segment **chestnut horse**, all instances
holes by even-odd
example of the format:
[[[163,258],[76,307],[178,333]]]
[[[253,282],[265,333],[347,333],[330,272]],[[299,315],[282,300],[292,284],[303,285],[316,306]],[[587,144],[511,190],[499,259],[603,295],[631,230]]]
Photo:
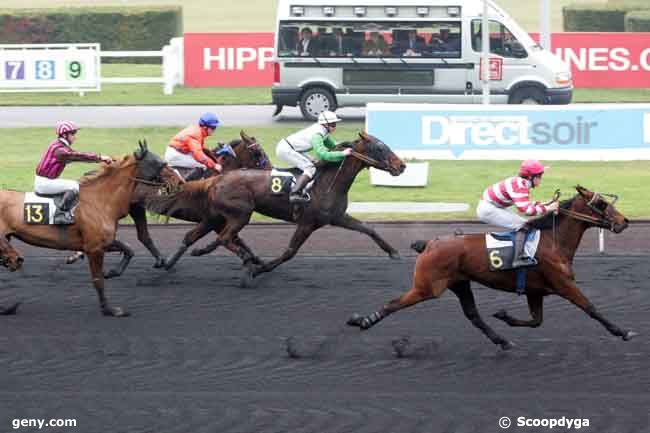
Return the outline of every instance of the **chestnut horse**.
[[[24,259],[17,250],[14,249],[6,238],[0,236],[0,266],[3,266],[13,272],[21,268]],[[16,303],[10,307],[4,307],[0,306],[0,315],[8,315],[15,314],[20,303]]]
[[[529,221],[528,226],[541,229],[541,236],[537,252],[538,266],[527,269],[526,282],[526,295],[532,320],[522,320],[512,317],[504,309],[493,315],[511,326],[536,327],[541,325],[543,317],[543,298],[548,295],[558,295],[568,300],[599,322],[612,334],[627,341],[637,333],[627,330],[623,330],[602,316],[575,284],[572,266],[575,253],[586,230],[591,227],[600,227],[619,233],[627,227],[629,221],[602,195],[577,185],[577,195],[569,200],[562,202],[557,216],[551,213],[540,218]],[[415,242],[411,247],[421,253],[417,258],[412,288],[401,296],[391,301],[379,310],[366,316],[355,314],[348,320],[348,325],[368,329],[390,314],[428,299],[437,298],[448,288],[459,298],[465,316],[494,343],[507,350],[513,344],[492,330],[479,315],[470,286],[470,281],[474,281],[494,289],[512,292],[516,291],[516,272],[511,270],[494,272],[489,270],[484,233]]]
[[[242,168],[272,169],[271,163],[263,148],[257,142],[255,138],[249,136],[242,130],[240,134],[241,139],[232,140],[229,144],[236,157],[225,155],[220,158],[212,157],[222,165],[223,173]],[[149,234],[145,204],[149,198],[158,194],[159,190],[158,186],[142,183],[137,186],[133,195],[129,211],[135,225],[139,241],[145,246],[155,259],[154,268],[160,268],[165,266],[165,261]],[[175,206],[163,214],[178,219],[194,222],[201,222],[202,216],[198,209],[180,206]],[[125,268],[110,271],[105,277],[110,278],[118,277],[124,272]],[[69,257],[66,261],[69,265],[84,257],[82,253],[78,253]],[[249,249],[243,241],[237,237],[236,242],[244,248]],[[217,171],[210,171],[208,177],[217,176]],[[211,152],[216,153],[219,148],[215,148]]]
[[[222,244],[233,250],[248,264],[242,284],[249,285],[254,277],[264,272],[269,272],[282,263],[291,259],[314,231],[328,224],[360,232],[369,236],[392,258],[399,258],[399,253],[371,228],[346,213],[348,202],[348,192],[358,173],[365,167],[372,166],[396,176],[404,171],[405,165],[382,141],[361,131],[358,139],[353,142],[340,144],[339,148],[350,147],[354,153],[338,164],[329,163],[322,165],[310,191],[311,201],[300,208],[299,213],[288,200],[288,193],[277,195],[270,190],[271,172],[255,170],[241,170],[228,173],[216,179],[213,183],[200,185],[189,183],[184,186],[185,192],[181,193],[182,199],[192,203],[195,208],[202,209],[204,217],[198,226],[187,233],[179,250],[168,260],[167,267],[171,267],[191,245],[215,228],[215,221],[225,218],[225,224],[216,241],[204,248],[191,252],[195,256],[209,253]],[[267,263],[257,264],[246,257],[250,252],[234,242],[240,230],[248,224],[254,211],[270,217],[296,223],[297,227],[286,251],[279,257]],[[152,205],[159,208],[167,198],[163,197],[162,202]]]
[[[82,251],[88,256],[93,283],[98,295],[102,314],[112,316],[124,316],[129,315],[124,309],[110,306],[104,293],[104,283],[103,264],[105,251],[119,251],[124,254],[119,268],[125,268],[133,254],[128,246],[115,239],[118,221],[127,215],[134,191],[137,183],[155,183],[159,187],[169,188],[172,182],[179,183],[178,174],[172,170],[156,155],[148,151],[146,143],[140,143],[140,148],[131,155],[125,157],[120,161],[104,166],[95,174],[83,177],[80,181],[79,203],[75,211],[75,223],[71,225],[30,225],[25,223],[23,213],[24,193],[10,190],[0,191],[0,238],[15,237],[29,244],[52,249]]]

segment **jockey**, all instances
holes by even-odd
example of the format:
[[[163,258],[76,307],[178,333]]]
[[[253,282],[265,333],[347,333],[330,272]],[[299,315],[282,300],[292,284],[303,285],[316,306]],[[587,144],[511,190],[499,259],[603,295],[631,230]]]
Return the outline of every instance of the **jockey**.
[[[477,208],[477,216],[483,222],[517,231],[515,239],[515,258],[513,262],[513,267],[536,265],[536,259],[527,256],[524,250],[525,239],[528,232],[525,226],[527,220],[520,216],[507,210],[513,203],[518,211],[528,216],[539,216],[551,211],[556,212],[559,206],[557,202],[545,205],[540,202],[532,202],[529,197],[529,190],[539,186],[546,167],[536,160],[527,160],[522,162],[517,176],[508,178],[489,187],[485,190]]]
[[[56,129],[57,139],[50,143],[36,169],[34,188],[36,193],[50,195],[64,193],[60,209],[64,211],[69,211],[73,204],[79,191],[79,185],[77,181],[58,179],[67,163],[76,161],[85,162],[104,162],[109,164],[113,161],[111,157],[93,153],[75,152],[71,147],[76,138],[76,134],[79,129],[74,123],[66,121],[57,122]]]
[[[330,135],[336,128],[336,123],[342,121],[332,111],[325,111],[319,114],[316,123],[279,141],[276,148],[276,155],[282,160],[290,164],[290,167],[298,167],[302,172],[293,186],[289,198],[290,203],[304,203],[309,201],[308,197],[301,191],[315,175],[316,169],[313,161],[305,154],[313,149],[318,159],[323,161],[336,162],[342,161],[344,157],[350,155],[352,150],[347,148],[342,151],[332,151],[337,144]]]
[[[205,146],[205,141],[207,137],[212,135],[220,123],[216,115],[210,112],[206,112],[201,116],[197,125],[190,125],[175,135],[170,141],[165,154],[165,160],[170,166],[191,169],[197,169],[204,173],[207,168],[221,172],[223,167],[211,157],[208,150]]]

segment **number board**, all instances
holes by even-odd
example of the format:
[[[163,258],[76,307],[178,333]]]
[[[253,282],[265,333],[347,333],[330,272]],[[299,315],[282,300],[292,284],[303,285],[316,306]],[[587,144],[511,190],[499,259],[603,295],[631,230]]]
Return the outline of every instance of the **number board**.
[[[24,45],[0,44],[0,92],[55,91],[100,91],[100,44],[30,44]]]

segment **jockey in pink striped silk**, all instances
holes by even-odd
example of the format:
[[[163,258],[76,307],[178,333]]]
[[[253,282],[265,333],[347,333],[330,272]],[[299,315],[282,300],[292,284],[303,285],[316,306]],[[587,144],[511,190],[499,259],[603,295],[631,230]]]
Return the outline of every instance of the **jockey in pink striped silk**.
[[[556,212],[560,204],[556,202],[546,205],[538,201],[532,201],[529,196],[530,189],[539,186],[546,167],[538,160],[527,160],[522,162],[519,171],[518,176],[510,177],[489,187],[485,190],[477,208],[477,215],[480,220],[485,223],[517,231],[515,239],[515,259],[513,263],[513,267],[536,265],[536,260],[525,253],[524,248],[525,239],[528,232],[525,225],[528,220],[506,209],[513,205],[521,213],[527,216],[540,216],[548,212]]]

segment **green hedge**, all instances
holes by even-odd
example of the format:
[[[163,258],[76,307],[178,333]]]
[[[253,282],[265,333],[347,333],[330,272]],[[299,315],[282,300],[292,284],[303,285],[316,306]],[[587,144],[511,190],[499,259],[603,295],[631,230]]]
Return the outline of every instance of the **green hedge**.
[[[625,18],[628,13],[640,10],[650,10],[650,1],[646,0],[621,0],[604,4],[600,3],[592,4],[574,4],[563,7],[563,17],[564,31],[587,32],[622,32],[626,31],[625,24]]]
[[[625,28],[627,32],[650,32],[650,11],[635,11],[627,14],[625,20]]]
[[[182,36],[182,7],[111,7],[32,9],[0,9],[0,43],[101,43],[102,50],[160,50],[173,37]],[[160,62],[158,58],[153,58],[153,62]]]

